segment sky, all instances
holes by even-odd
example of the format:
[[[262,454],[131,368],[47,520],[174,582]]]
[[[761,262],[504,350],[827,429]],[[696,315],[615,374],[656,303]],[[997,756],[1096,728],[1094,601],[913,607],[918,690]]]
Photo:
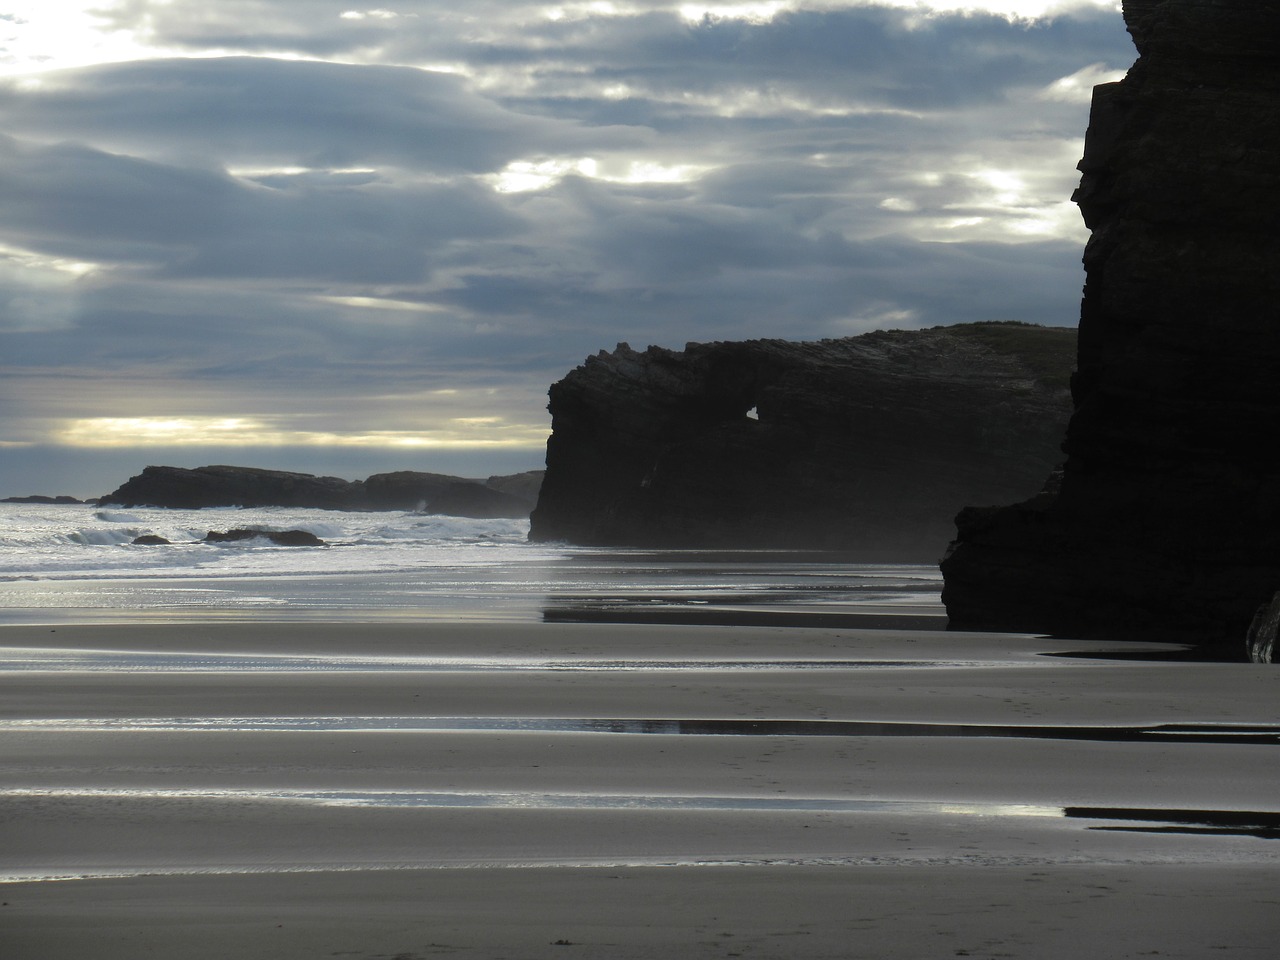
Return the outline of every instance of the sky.
[[[1093,84],[1119,79],[1136,56],[1114,1],[771,0],[713,5],[667,0],[577,2],[330,0],[10,0],[0,11],[0,495],[106,493],[148,464],[228,463],[355,477],[410,468],[478,477],[541,468],[549,426],[546,388],[600,349],[770,337],[806,340],[982,320],[1077,323],[1085,229],[1071,202]]]

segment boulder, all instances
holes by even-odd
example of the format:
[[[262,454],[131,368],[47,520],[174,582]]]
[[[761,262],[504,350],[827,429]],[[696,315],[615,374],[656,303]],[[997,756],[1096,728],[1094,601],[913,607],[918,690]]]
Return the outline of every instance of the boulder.
[[[173,542],[162,536],[153,534],[145,534],[132,539],[131,544],[138,545],[169,545]]]
[[[951,535],[953,514],[965,503],[1031,494],[1061,457],[1060,442],[1070,408],[1068,384],[1076,350],[1073,330],[1012,323],[982,323],[911,331],[881,331],[856,337],[810,342],[767,340],[690,344],[681,352],[651,346],[641,353],[624,344],[590,358],[549,390],[553,430],[547,447],[547,471],[531,521],[531,538],[585,544],[666,547],[837,549],[866,560],[936,562]]]
[[[945,599],[952,627],[1240,643],[1256,611],[1280,586],[1280,446],[1272,442],[1280,408],[1274,377],[1280,365],[1280,269],[1280,18],[1270,3],[1224,3],[1219,0],[1126,0],[1123,14],[1140,56],[1122,81],[1096,87],[1076,199],[1092,235],[1084,254],[1087,277],[1079,327],[1079,359],[1063,474],[1057,488],[1009,507],[965,510],[957,519],[957,539],[944,562]]]
[[[224,532],[209,531],[201,542],[216,543],[235,542],[259,538],[265,539],[276,545],[287,546],[327,546],[326,542],[308,531],[299,530],[273,531],[257,528],[238,528]]]

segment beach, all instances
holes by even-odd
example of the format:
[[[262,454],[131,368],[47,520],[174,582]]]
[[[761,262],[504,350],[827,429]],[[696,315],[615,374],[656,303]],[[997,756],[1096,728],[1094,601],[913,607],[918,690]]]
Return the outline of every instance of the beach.
[[[11,958],[606,957],[1274,957],[1277,922],[1276,673],[1258,665],[1185,661],[1176,646],[874,627],[756,625],[728,610],[723,625],[427,619],[142,616],[0,624],[3,840],[0,945]]]

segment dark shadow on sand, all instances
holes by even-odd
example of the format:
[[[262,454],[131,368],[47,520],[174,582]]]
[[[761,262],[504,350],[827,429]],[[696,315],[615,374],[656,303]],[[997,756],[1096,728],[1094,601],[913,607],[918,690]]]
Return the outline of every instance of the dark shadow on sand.
[[[22,730],[42,727],[149,730],[255,730],[344,731],[367,730],[394,731],[497,731],[679,736],[784,737],[1039,739],[1113,743],[1225,744],[1261,746],[1280,746],[1280,725],[1164,724],[1143,727],[1078,725],[1074,726],[927,723],[829,720],[752,719],[497,717],[428,717],[412,716],[318,717],[243,717],[133,718],[116,721],[59,719],[20,721]]]
[[[1280,813],[1252,811],[1188,810],[1145,808],[1064,807],[1064,817],[1097,820],[1133,821],[1134,825],[1102,825],[1088,827],[1092,830],[1188,834],[1218,836],[1250,836],[1262,839],[1280,839]]]
[[[720,608],[658,607],[651,609],[618,607],[614,608],[575,607],[548,607],[543,610],[543,621],[551,623],[613,623],[636,624],[793,627],[798,628],[831,628],[939,631],[946,630],[946,616],[928,615],[800,611],[746,610]]]

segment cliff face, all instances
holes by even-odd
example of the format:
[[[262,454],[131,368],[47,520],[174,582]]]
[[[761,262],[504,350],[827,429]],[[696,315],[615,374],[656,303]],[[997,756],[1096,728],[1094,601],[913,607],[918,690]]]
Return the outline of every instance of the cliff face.
[[[943,566],[951,626],[1077,633],[1242,638],[1255,610],[1280,584],[1280,447],[1274,441],[1280,403],[1275,387],[1280,358],[1280,24],[1276,4],[1197,0],[1126,0],[1123,14],[1140,56],[1123,81],[1096,87],[1076,200],[1093,235],[1084,254],[1087,277],[1079,330],[1079,361],[1060,492],[1000,510],[968,510],[958,518],[959,536]]]
[[[1034,491],[1060,457],[1060,442],[1069,409],[1067,383],[1074,360],[1074,331],[1017,324],[977,324],[929,330],[879,332],[853,338],[802,343],[775,340],[690,344],[682,353],[654,347],[639,353],[624,344],[587,360],[549,390],[554,429],[548,443],[546,476],[532,521],[531,538],[600,545],[823,548],[858,552],[869,559],[935,562],[949,537],[955,510],[975,498],[989,503]]]
[[[98,502],[106,504],[194,509],[223,506],[270,506],[354,510],[413,510],[473,518],[526,517],[533,506],[538,472],[505,477],[492,477],[484,482],[447,475],[409,471],[373,475],[363,481],[238,466],[213,465],[190,469],[167,466],[150,466]]]

